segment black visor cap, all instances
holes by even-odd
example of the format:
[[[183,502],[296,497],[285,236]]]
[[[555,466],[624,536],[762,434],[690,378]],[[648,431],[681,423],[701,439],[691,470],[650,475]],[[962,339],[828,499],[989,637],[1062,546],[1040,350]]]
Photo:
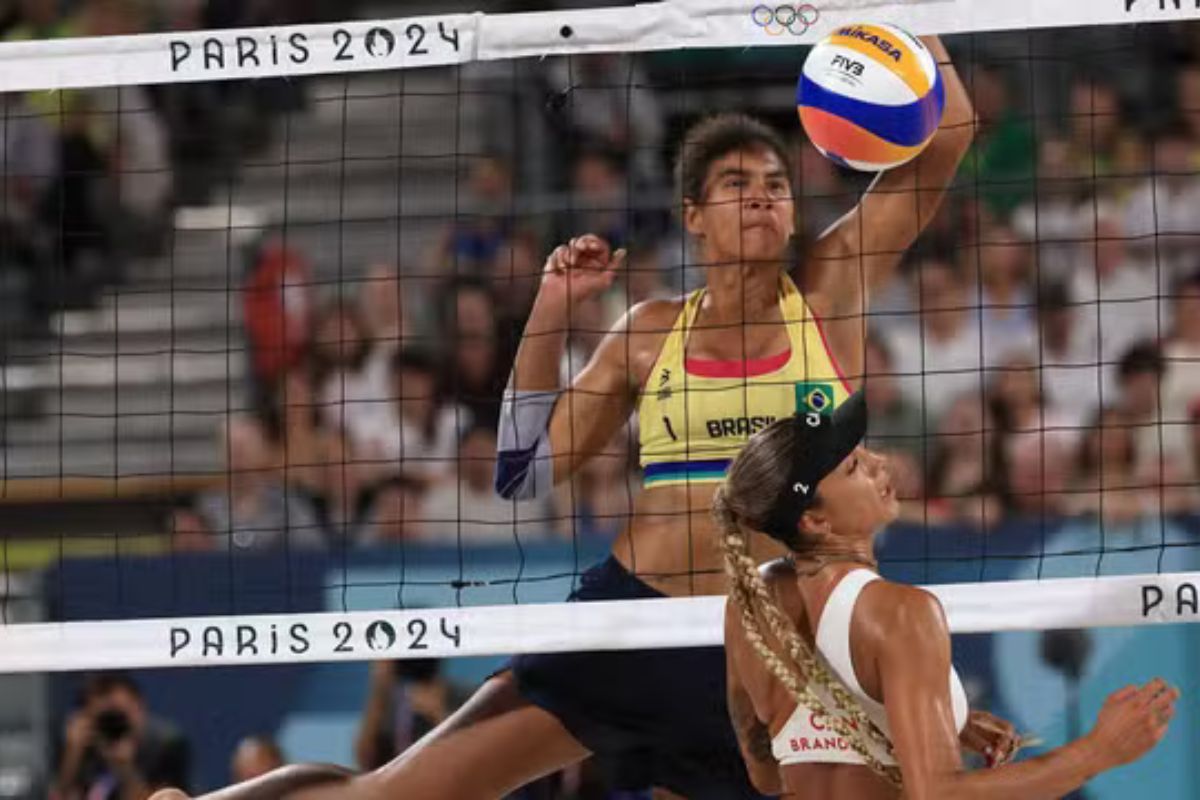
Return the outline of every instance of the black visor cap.
[[[777,500],[769,518],[769,526],[765,532],[786,543],[795,537],[797,526],[802,515],[814,503],[818,484],[844,461],[862,443],[867,427],[867,409],[863,393],[859,391],[852,395],[831,414],[821,414],[814,412],[798,413],[792,419],[794,442],[793,450],[794,458],[787,483]]]

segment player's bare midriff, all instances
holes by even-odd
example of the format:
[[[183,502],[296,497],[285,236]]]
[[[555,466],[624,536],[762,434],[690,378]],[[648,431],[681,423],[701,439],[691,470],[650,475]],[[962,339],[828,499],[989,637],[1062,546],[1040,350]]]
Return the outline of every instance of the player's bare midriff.
[[[688,486],[669,486],[644,489],[636,498],[630,520],[613,545],[612,553],[632,573],[648,585],[669,596],[726,594],[726,580],[716,540],[715,524],[711,517],[712,497],[719,483]],[[760,545],[754,552],[756,559],[766,561],[783,554],[782,549]],[[763,541],[767,537],[754,537]]]

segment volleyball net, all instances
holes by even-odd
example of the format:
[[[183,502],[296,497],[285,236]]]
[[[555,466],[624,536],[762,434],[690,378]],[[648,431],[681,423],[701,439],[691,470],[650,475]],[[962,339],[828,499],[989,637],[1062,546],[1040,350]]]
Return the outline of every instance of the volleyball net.
[[[857,202],[869,177],[840,171],[806,144],[795,116],[794,87],[806,47],[848,22],[894,22],[917,34],[943,34],[980,115],[976,143],[939,214],[870,311],[866,383],[873,416],[871,442],[891,455],[905,496],[904,520],[881,543],[884,572],[935,589],[958,633],[1194,622],[1200,565],[1197,311],[1200,259],[1191,212],[1200,196],[1200,64],[1190,61],[1200,10],[1137,0],[1006,3],[861,1],[777,5],[684,0],[623,7],[515,14],[463,13],[338,23],[17,42],[0,45],[5,191],[1,210],[4,307],[3,612],[0,671],[279,663],[719,644],[721,598],[559,604],[628,520],[638,491],[636,433],[627,427],[549,502],[511,504],[490,494],[500,394],[549,249],[588,230],[630,250],[629,265],[612,290],[573,318],[562,374],[577,375],[612,322],[636,301],[692,290],[704,280],[678,219],[670,162],[684,128],[707,113],[740,110],[776,123],[792,144],[800,225],[813,237]],[[80,30],[109,31],[102,14]]]

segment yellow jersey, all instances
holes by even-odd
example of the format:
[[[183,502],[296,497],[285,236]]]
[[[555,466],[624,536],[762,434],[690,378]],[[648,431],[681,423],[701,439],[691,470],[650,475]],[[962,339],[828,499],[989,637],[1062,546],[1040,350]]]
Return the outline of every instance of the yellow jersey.
[[[645,487],[722,481],[729,464],[752,434],[799,410],[829,412],[851,395],[850,387],[829,350],[821,325],[790,278],[785,275],[780,280],[780,305],[789,340],[789,350],[767,358],[720,362],[686,356],[687,340],[703,302],[705,288],[690,294],[665,341],[638,400],[640,459]]]

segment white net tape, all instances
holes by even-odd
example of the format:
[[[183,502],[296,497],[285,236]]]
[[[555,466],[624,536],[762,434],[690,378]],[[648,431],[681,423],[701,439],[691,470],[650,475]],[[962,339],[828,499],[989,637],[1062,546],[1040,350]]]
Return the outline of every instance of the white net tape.
[[[14,91],[219,80],[387,70],[455,64],[479,61],[606,51],[630,52],[719,47],[784,46],[815,42],[837,26],[861,20],[868,13],[873,21],[899,23],[916,34],[958,33],[1071,26],[1176,21],[1200,18],[1200,6],[1190,2],[1151,0],[1033,0],[998,2],[987,0],[842,0],[817,3],[818,19],[781,35],[771,35],[753,20],[753,3],[722,0],[676,0],[621,8],[512,14],[457,14],[330,24],[10,43],[0,47],[0,91]]]
[[[179,667],[496,655],[524,653],[687,647],[722,644],[724,597],[452,608],[428,610],[209,617],[14,625],[0,628],[0,672],[50,671],[108,668]],[[963,633],[1150,625],[1200,621],[1200,573],[1172,574],[928,586],[944,605],[952,632]]]

